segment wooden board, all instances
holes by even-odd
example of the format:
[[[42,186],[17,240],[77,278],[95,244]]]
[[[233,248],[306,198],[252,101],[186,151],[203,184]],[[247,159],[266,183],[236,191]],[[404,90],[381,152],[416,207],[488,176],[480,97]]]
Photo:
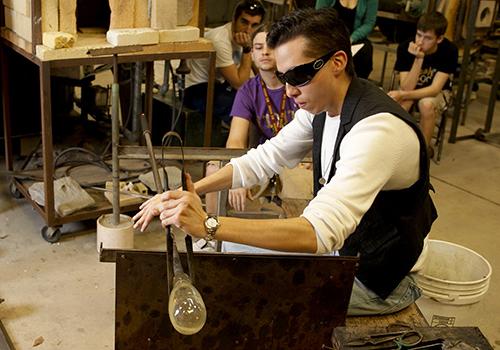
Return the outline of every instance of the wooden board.
[[[79,35],[74,47],[66,49],[59,49],[55,50],[39,44],[36,49],[36,56],[43,61],[86,58],[92,57],[87,53],[91,49],[109,48],[114,47],[106,41],[105,36],[101,35]],[[165,43],[161,43],[157,45],[144,45],[141,54],[158,54],[172,52],[200,52],[213,51],[213,47],[211,42],[205,39],[200,39],[193,42]]]
[[[393,314],[377,316],[348,316],[346,320],[346,325],[349,327],[385,327],[395,323],[404,323],[416,327],[425,327],[429,325],[425,319],[417,305],[415,303],[406,308]]]

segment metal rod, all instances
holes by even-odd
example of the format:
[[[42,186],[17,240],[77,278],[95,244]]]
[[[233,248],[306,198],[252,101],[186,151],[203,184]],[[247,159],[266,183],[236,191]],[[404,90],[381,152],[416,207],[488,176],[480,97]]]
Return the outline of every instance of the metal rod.
[[[119,199],[120,195],[119,190],[119,160],[118,155],[119,133],[119,94],[118,71],[117,54],[113,54],[113,73],[112,96],[112,181],[113,195],[112,199],[113,215],[113,225],[118,226],[120,223],[120,206]]]
[[[479,0],[472,0],[470,3],[471,5],[467,23],[467,35],[466,40],[464,46],[464,50],[462,62],[462,68],[460,73],[459,82],[453,116],[449,139],[449,143],[456,143],[456,136],[460,119],[461,105],[463,101],[463,95],[465,86],[468,67],[470,59],[470,52],[471,46],[474,40],[474,33],[475,21],[477,16],[478,10],[478,4]]]
[[[188,269],[189,275],[191,279],[192,284],[195,285],[195,273],[194,264],[193,259],[194,261],[193,252],[193,246],[192,237],[188,234],[186,234],[185,239],[185,241],[187,256]],[[182,167],[182,183],[183,191],[187,191],[187,180],[186,175],[187,177],[184,167],[184,162],[183,160]]]
[[[498,93],[498,89],[500,77],[500,44],[497,53],[495,69],[490,92],[489,101],[484,132],[489,133],[491,129],[494,110]]]
[[[151,164],[153,176],[157,194],[162,192],[162,186],[159,174],[155,156],[153,147],[151,139],[151,133],[148,129],[146,117],[142,112],[140,117],[144,136],[146,141],[146,146]]]
[[[182,167],[181,174],[182,189],[187,192],[187,175],[185,169],[185,162],[183,142],[182,139],[178,133],[172,130],[165,133],[162,139],[162,159],[163,157],[163,151],[165,143],[167,143],[169,137],[174,137],[179,141],[181,154]],[[188,271],[191,281],[194,286],[195,283],[195,271],[194,266],[193,247],[192,238],[188,233],[185,237],[185,242],[187,255]],[[175,246],[174,244],[174,249],[176,249]]]
[[[146,144],[149,155],[152,168],[153,176],[157,193],[161,193],[163,190],[157,166],[154,151],[152,144],[151,138],[151,134],[148,128],[148,124],[144,112],[141,115],[141,124],[143,129],[143,133],[146,140]],[[170,294],[173,286],[174,266],[174,261],[173,254],[174,244],[170,226],[166,227],[166,253],[167,275],[167,279],[168,293]]]
[[[142,63],[137,61],[134,65],[133,93],[133,98],[132,121],[132,141],[136,142],[139,138],[140,132],[141,127],[140,114],[142,110],[142,96],[141,92],[142,80]]]

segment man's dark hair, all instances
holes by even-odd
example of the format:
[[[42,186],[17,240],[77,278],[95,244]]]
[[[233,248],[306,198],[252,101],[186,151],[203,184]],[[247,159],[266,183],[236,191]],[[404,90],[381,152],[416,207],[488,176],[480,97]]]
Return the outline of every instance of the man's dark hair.
[[[427,13],[421,16],[417,23],[417,29],[425,32],[433,29],[436,35],[439,37],[445,34],[447,28],[448,22],[445,16],[439,12],[435,11],[433,12]]]
[[[257,0],[240,0],[236,5],[233,12],[233,21],[235,21],[242,15],[243,11],[251,16],[261,16],[263,21],[265,16],[266,11],[264,6],[261,1]]]
[[[266,22],[258,26],[252,34],[251,36],[251,40],[252,44],[254,39],[255,39],[256,35],[262,32],[268,32],[270,27],[270,24]]]
[[[267,36],[267,46],[273,49],[279,46],[299,37],[303,37],[307,40],[308,44],[305,49],[304,54],[310,57],[320,57],[331,51],[344,51],[348,59],[345,71],[350,77],[355,75],[352,59],[350,38],[349,33],[345,25],[333,8],[328,7],[315,10],[311,8],[307,8],[295,11],[283,17],[272,26]]]

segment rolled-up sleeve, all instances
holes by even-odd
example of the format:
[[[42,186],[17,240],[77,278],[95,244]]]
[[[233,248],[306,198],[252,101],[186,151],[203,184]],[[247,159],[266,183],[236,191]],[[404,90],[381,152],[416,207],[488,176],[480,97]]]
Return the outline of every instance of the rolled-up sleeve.
[[[254,149],[252,149],[245,155],[241,157],[232,159],[230,163],[233,167],[232,189],[242,187],[248,188],[254,185],[261,183],[276,174],[280,173],[283,167],[293,168],[299,163],[312,148],[312,121],[313,115],[303,110],[298,110],[295,114],[294,119],[283,128],[276,136]]]

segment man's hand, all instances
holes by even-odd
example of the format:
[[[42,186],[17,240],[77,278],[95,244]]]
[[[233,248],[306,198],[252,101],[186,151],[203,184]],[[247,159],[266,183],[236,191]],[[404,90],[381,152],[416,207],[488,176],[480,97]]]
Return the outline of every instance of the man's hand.
[[[236,189],[233,189],[229,190],[228,199],[229,204],[235,209],[239,211],[244,211],[245,209],[246,201],[248,190],[244,188],[240,188]]]
[[[201,200],[196,192],[190,175],[186,174],[187,178],[186,179],[187,191],[167,191],[161,195],[161,202],[158,208],[160,215],[162,226],[174,225],[186,233],[198,238],[202,238],[206,236],[204,221],[207,215],[203,210]]]
[[[404,95],[403,91],[399,90],[393,90],[388,92],[388,95],[392,98],[398,103],[404,100]]]
[[[153,197],[149,199],[145,202],[139,207],[140,211],[133,217],[134,224],[134,228],[137,229],[139,228],[142,233],[145,230],[154,217],[159,215],[159,211],[158,207],[161,202],[161,194],[158,194]]]
[[[418,58],[424,58],[425,54],[424,53],[418,45],[414,42],[410,42],[408,48],[408,52]]]
[[[244,32],[236,32],[238,33],[234,33],[233,37],[236,44],[240,45],[242,47],[251,47],[251,38],[249,34]]]

